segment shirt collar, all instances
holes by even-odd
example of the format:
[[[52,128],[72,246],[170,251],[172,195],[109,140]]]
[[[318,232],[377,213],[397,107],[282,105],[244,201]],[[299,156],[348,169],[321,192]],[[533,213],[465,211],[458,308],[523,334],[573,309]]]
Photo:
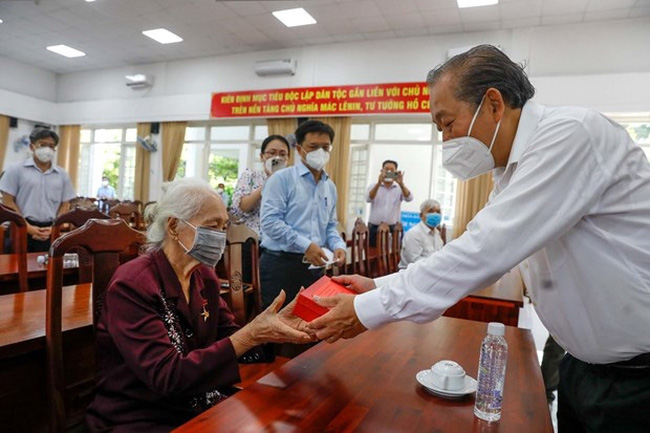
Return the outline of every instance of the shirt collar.
[[[522,109],[515,137],[511,149],[508,161],[506,168],[512,164],[517,163],[530,142],[530,138],[533,133],[539,124],[543,115],[544,109],[545,107],[529,99],[525,104]]]
[[[296,166],[299,174],[301,177],[306,175],[307,174],[311,174],[310,170],[302,160],[300,157],[297,160]],[[323,168],[321,178],[323,180],[327,180],[329,176],[328,175],[327,173]]]
[[[27,167],[31,166],[35,168],[40,171],[41,171],[39,167],[36,164],[32,155],[31,157],[26,159],[23,164],[23,166]],[[47,170],[42,173],[46,173],[50,171],[60,172],[60,168],[53,162],[52,162],[51,167]]]
[[[400,186],[394,181],[393,181],[390,186],[386,186],[385,182],[383,182],[382,181],[381,186],[386,188],[388,189],[392,189]]]

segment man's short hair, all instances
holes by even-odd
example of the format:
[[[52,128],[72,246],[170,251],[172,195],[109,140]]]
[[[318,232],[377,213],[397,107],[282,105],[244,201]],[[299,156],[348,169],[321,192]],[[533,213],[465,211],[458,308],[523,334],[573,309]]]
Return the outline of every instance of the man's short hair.
[[[479,45],[463,53],[456,55],[443,64],[436,67],[428,73],[426,81],[430,88],[434,86],[443,75],[450,74],[455,78],[455,96],[458,100],[470,103],[474,108],[478,107],[482,98],[489,88],[496,88],[501,94],[506,104],[511,108],[522,108],[525,103],[534,96],[535,91],[524,70],[523,66],[512,61],[499,49],[491,45]]]
[[[398,168],[398,163],[396,161],[392,160],[385,160],[382,164],[382,170],[385,166],[385,165],[390,163],[394,164],[396,169]]]
[[[59,140],[59,136],[53,131],[49,129],[43,128],[37,128],[32,131],[29,138],[31,143],[34,144],[38,141],[43,139],[50,138],[54,139],[56,145],[58,145]]]
[[[428,209],[435,207],[441,209],[441,205],[440,204],[437,200],[433,199],[428,199],[424,201],[423,201],[420,206],[420,213],[423,213]]]
[[[328,125],[320,121],[316,120],[309,120],[304,122],[299,125],[295,132],[296,140],[297,144],[301,145],[305,138],[308,133],[325,134],[329,135],[330,141],[331,143],[334,138],[334,130]]]

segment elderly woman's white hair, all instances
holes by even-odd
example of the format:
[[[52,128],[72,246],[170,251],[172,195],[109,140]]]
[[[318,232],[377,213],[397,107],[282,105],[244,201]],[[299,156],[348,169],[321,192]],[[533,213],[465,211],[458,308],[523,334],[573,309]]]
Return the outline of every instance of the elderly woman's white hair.
[[[434,207],[441,209],[441,205],[440,204],[437,200],[433,199],[428,199],[424,201],[423,201],[421,205],[420,206],[420,213],[424,213],[427,209]]]
[[[161,248],[167,233],[167,218],[172,217],[185,220],[189,220],[200,212],[203,204],[208,197],[215,196],[221,200],[217,192],[204,180],[196,178],[183,178],[178,180],[164,183],[162,187],[163,192],[159,201],[147,207],[144,216],[148,226],[147,231],[148,250],[155,251]]]

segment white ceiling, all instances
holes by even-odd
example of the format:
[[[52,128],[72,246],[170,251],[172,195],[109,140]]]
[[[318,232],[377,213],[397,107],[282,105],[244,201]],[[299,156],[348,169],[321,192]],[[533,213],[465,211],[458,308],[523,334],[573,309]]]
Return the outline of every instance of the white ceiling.
[[[650,17],[650,0],[500,0],[499,5],[458,10],[455,0],[335,0],[267,1],[163,0],[98,0],[88,3],[83,0],[0,0],[0,55],[60,73],[191,58],[351,41],[385,39],[447,33],[465,32],[643,17]],[[288,28],[275,19],[269,12],[302,6],[319,22],[315,25]],[[176,44],[162,45],[142,35],[142,30],[164,27],[182,37],[184,41]],[[68,59],[47,51],[45,46],[65,44],[86,52],[86,57]]]

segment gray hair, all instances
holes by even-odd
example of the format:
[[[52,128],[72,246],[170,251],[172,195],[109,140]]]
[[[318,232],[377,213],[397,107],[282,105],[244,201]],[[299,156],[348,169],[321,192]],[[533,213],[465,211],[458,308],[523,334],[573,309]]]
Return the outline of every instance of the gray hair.
[[[196,178],[183,178],[172,182],[167,182],[162,185],[163,194],[158,202],[147,206],[144,217],[147,224],[147,251],[158,251],[162,246],[167,234],[167,222],[169,217],[185,220],[190,220],[200,212],[207,197],[214,196],[220,198],[216,191],[204,180]]]
[[[455,97],[459,100],[471,104],[474,109],[478,106],[483,96],[489,88],[496,88],[501,93],[505,103],[512,108],[522,108],[525,103],[534,96],[535,91],[526,74],[523,66],[514,62],[505,54],[495,46],[489,45],[479,45],[463,53],[456,55],[443,64],[436,67],[428,73],[426,81],[430,88],[434,86],[440,78],[448,73],[453,75],[455,82]]]
[[[438,201],[434,199],[426,199],[420,206],[420,213],[424,213],[427,209],[434,207],[436,207],[440,209],[441,207],[440,203]]]

